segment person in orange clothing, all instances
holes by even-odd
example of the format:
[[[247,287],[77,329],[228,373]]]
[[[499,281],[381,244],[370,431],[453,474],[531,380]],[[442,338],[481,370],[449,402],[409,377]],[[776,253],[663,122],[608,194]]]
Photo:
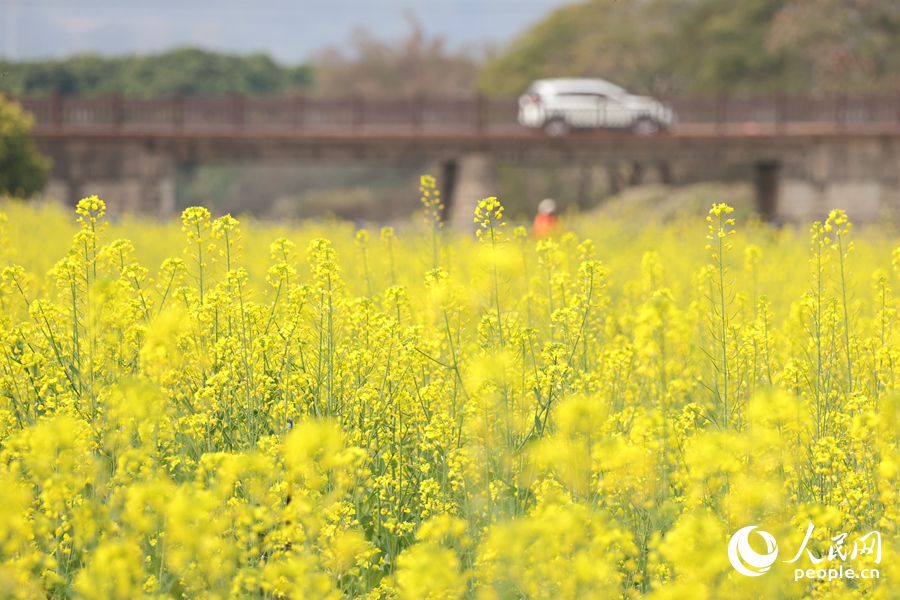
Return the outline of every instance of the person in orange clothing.
[[[552,233],[556,228],[558,221],[558,216],[556,210],[556,202],[552,199],[547,198],[541,201],[538,207],[538,213],[535,218],[532,231],[532,237],[537,238],[542,238]]]

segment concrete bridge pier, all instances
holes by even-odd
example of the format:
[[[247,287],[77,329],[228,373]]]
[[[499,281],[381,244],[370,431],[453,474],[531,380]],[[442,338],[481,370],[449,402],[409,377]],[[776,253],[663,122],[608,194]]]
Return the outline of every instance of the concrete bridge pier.
[[[137,134],[106,129],[89,130],[72,127],[61,129],[48,127],[35,138],[42,152],[54,159],[48,194],[74,205],[81,198],[95,193],[106,201],[112,213],[144,214],[167,218],[175,211],[175,164],[248,161],[329,160],[386,164],[433,160],[438,164],[448,226],[473,231],[473,214],[478,201],[497,194],[496,164],[500,161],[526,169],[562,167],[575,179],[571,198],[589,208],[596,178],[606,177],[610,193],[639,183],[687,184],[700,181],[754,181],[758,210],[764,217],[782,223],[824,220],[831,209],[844,208],[855,223],[876,222],[900,217],[900,126],[873,131],[780,135],[671,135],[648,139],[643,137],[603,135],[559,139],[530,134],[526,137],[411,137],[407,139],[336,136],[245,134],[214,135],[199,131],[177,134],[166,131]]]
[[[456,189],[458,170],[458,163],[456,159],[450,159],[443,162],[439,167],[441,175],[439,183],[443,205],[441,216],[441,221],[447,224],[452,216],[453,203]]]
[[[488,152],[472,152],[460,156],[447,162],[444,169],[445,203],[448,213],[448,223],[454,228],[461,231],[471,231],[475,230],[474,217],[475,208],[480,200],[496,195],[496,181],[494,161]]]
[[[758,161],[754,167],[754,184],[756,200],[756,211],[764,220],[769,221],[774,220],[779,202],[779,177],[782,164],[778,161]]]
[[[175,160],[170,153],[156,151],[152,143],[131,142],[126,144],[79,141],[42,149],[54,160],[46,192],[47,196],[54,197],[74,207],[80,199],[95,194],[107,204],[109,214],[139,214],[156,216],[164,219],[172,216],[175,210]]]
[[[796,155],[783,157],[778,168],[771,164],[759,163],[757,173],[764,174],[766,169],[777,170],[777,186],[775,203],[759,207],[772,209],[772,214],[777,221],[788,222],[825,220],[830,210],[837,208],[845,209],[851,221],[858,223],[871,223],[900,217],[900,140],[886,136],[882,138],[860,138],[848,140],[819,140]],[[758,178],[758,192],[762,180]]]

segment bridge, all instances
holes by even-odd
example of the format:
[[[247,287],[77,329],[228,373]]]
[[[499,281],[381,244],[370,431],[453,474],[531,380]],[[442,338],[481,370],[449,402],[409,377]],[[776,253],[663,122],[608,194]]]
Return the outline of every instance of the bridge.
[[[445,200],[460,225],[469,224],[475,201],[492,194],[493,166],[503,160],[522,165],[606,165],[614,188],[650,180],[678,184],[724,176],[746,178],[755,181],[758,211],[767,218],[785,222],[822,217],[831,207],[844,206],[855,220],[864,222],[900,213],[900,97],[826,98],[692,98],[671,100],[679,121],[668,131],[645,137],[615,130],[578,131],[560,138],[518,125],[516,99],[414,97],[397,99],[280,97],[276,98],[231,96],[219,98],[173,96],[153,99],[125,98],[117,94],[94,98],[54,96],[18,100],[35,117],[33,135],[40,149],[54,160],[47,193],[73,204],[82,196],[97,193],[114,209],[169,217],[175,209],[175,165],[217,161],[332,160],[400,164],[425,160],[441,168]]]

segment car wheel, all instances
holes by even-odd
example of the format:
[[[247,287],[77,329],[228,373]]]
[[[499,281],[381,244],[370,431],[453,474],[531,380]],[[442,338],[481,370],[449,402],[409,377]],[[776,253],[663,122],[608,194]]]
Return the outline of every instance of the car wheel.
[[[562,117],[555,117],[547,122],[544,126],[544,130],[546,134],[552,137],[556,137],[563,136],[569,133],[570,128],[567,122]]]
[[[654,120],[648,117],[641,117],[633,124],[632,128],[635,134],[639,135],[648,136],[655,135],[660,130],[659,124]]]

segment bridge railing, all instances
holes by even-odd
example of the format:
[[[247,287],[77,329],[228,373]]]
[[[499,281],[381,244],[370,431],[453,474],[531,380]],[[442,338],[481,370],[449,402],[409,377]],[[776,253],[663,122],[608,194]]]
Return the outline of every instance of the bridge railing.
[[[711,127],[721,132],[737,130],[750,134],[772,132],[827,132],[889,128],[894,129],[900,128],[900,96],[844,97],[816,98],[804,97],[776,96],[770,97],[732,98],[722,97],[675,99],[671,102],[678,116],[678,124],[684,128]]]
[[[164,98],[140,99],[111,95],[93,98],[61,96],[20,98],[23,108],[34,113],[36,132],[60,131],[104,133],[151,132],[173,134],[186,133],[305,135],[408,135],[412,133],[468,136],[526,132],[517,122],[518,104],[517,99],[493,99],[480,96],[469,98],[438,98],[422,96],[389,99],[357,97],[326,99],[301,96],[279,97],[246,97],[238,95],[215,98],[176,95]],[[900,128],[900,96],[816,98],[777,96],[749,98],[708,97],[704,98],[677,98],[670,101],[677,115],[676,131],[712,134],[741,134],[864,131]]]

